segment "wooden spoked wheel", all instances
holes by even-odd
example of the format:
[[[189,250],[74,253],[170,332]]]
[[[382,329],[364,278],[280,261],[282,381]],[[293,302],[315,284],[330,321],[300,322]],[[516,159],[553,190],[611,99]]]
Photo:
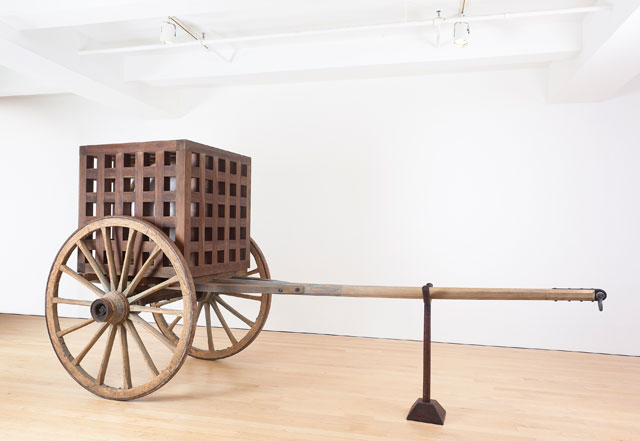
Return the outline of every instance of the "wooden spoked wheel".
[[[240,352],[253,342],[262,329],[268,316],[271,300],[271,294],[250,294],[215,292],[198,292],[197,304],[196,321],[200,318],[201,326],[196,326],[196,336],[188,355],[203,359],[213,360],[225,358]],[[241,275],[270,279],[270,273],[266,260],[262,252],[253,239],[250,244],[251,264],[250,269]],[[176,341],[178,336],[173,332],[181,321],[181,317],[176,317],[173,322],[168,323],[163,314],[153,314],[156,322],[163,333],[172,341]],[[161,302],[151,306],[162,305],[166,302]]]
[[[144,396],[160,388],[172,378],[184,362],[195,332],[196,295],[194,285],[187,264],[173,242],[152,224],[133,218],[113,216],[97,220],[73,233],[60,250],[51,268],[46,291],[46,319],[49,336],[56,354],[67,371],[82,386],[95,394],[108,399],[127,400]],[[170,341],[150,322],[153,314],[179,316],[183,324],[180,334]],[[171,288],[180,301],[169,308],[148,305],[144,299],[166,288]],[[81,274],[68,266],[69,259],[76,250],[80,259],[85,259],[87,271]],[[166,273],[174,273],[170,278],[152,279],[147,277],[161,268]],[[96,245],[99,241],[104,247],[104,256],[97,257]],[[65,318],[65,316],[85,317],[81,320]],[[88,267],[94,271],[89,275]]]

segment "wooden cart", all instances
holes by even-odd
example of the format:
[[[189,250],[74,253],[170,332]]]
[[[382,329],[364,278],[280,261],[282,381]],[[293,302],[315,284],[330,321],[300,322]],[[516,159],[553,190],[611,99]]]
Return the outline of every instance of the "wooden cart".
[[[443,424],[445,410],[429,396],[430,373],[430,299],[597,300],[601,306],[606,294],[598,289],[487,289],[424,287],[390,287],[302,284],[273,281],[265,257],[250,235],[251,158],[185,140],[80,147],[79,227],[62,246],[52,265],[46,289],[46,322],[53,347],[63,366],[78,383],[95,394],[108,399],[129,400],[144,396],[160,388],[176,374],[188,355],[202,359],[217,360],[236,354],[253,342],[262,329],[268,316],[272,294],[423,299],[425,309],[424,370],[423,396],[415,402],[408,419]],[[153,353],[143,341],[149,338],[158,339],[166,348],[165,353]],[[67,326],[65,317],[86,317]],[[102,351],[94,349],[101,338],[107,341]],[[131,340],[136,349],[129,349]]]

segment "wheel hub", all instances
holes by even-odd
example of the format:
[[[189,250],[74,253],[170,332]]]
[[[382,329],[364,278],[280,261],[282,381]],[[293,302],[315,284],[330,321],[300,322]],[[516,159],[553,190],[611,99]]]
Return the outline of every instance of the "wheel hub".
[[[124,295],[118,291],[110,291],[101,298],[94,300],[90,307],[91,317],[97,322],[107,322],[113,324],[119,324],[125,321],[129,313],[129,303]]]

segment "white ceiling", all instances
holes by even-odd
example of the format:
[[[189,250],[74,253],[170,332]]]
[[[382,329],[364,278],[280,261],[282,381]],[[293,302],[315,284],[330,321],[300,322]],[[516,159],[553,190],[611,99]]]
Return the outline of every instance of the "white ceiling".
[[[444,17],[455,17],[461,4],[458,0],[219,0],[184,0],[180,2],[152,0],[57,0],[5,0],[0,3],[0,67],[0,96],[68,92],[120,107],[124,104],[134,111],[146,114],[163,114],[165,108],[171,108],[168,88],[275,81],[291,81],[383,75],[396,75],[511,66],[550,65],[550,98],[567,101],[606,99],[617,94],[640,73],[640,51],[629,51],[640,42],[640,0],[616,0],[605,11],[565,15],[471,22],[470,45],[462,50],[451,44],[452,24],[442,24],[440,45],[436,45],[435,26],[298,36],[260,41],[210,45],[226,58],[234,57],[231,63],[199,46],[109,54],[80,55],[79,51],[85,50],[158,44],[160,23],[169,15],[175,16],[197,33],[205,32],[209,41],[216,39],[433,19],[436,10],[441,10]],[[483,15],[572,8],[607,4],[593,0],[467,0],[465,13],[469,17]],[[592,89],[610,76],[615,82],[596,94]],[[178,42],[190,42],[192,38],[179,30]]]

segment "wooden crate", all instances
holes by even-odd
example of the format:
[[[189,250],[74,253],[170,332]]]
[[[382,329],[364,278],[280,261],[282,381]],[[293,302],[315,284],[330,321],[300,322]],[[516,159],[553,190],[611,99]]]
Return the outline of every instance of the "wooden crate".
[[[244,270],[249,267],[250,221],[251,158],[186,140],[163,141],[84,146],[80,147],[79,226],[83,226],[96,219],[113,215],[126,215],[141,218],[154,224],[165,232],[176,243],[188,262],[194,278]],[[138,239],[131,274],[142,264],[151,244]],[[95,253],[97,260],[106,266],[102,237],[95,237],[86,243]],[[114,250],[124,253],[126,247],[126,232],[113,231],[111,237]],[[160,257],[148,276],[172,277]],[[78,261],[78,271],[90,273],[91,268],[82,256]],[[119,261],[116,268],[120,272]]]

